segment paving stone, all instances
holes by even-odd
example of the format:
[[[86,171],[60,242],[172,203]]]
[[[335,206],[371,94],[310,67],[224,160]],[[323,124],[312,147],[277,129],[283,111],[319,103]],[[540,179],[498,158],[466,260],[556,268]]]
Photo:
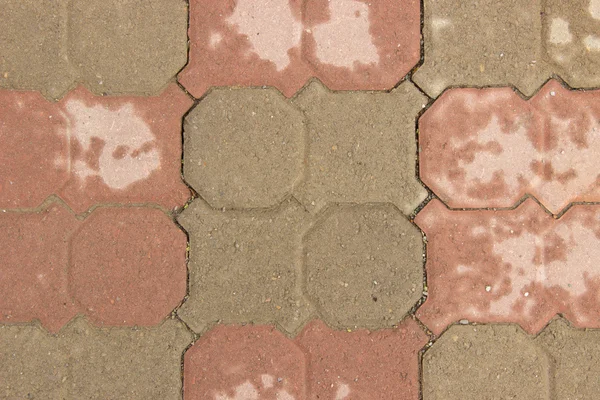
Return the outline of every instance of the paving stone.
[[[598,331],[572,329],[565,320],[557,318],[537,337],[536,342],[548,351],[553,362],[554,397],[562,399],[594,399],[600,391],[600,382],[597,378],[600,374],[600,367],[596,361],[600,356],[600,339]]]
[[[185,148],[184,157],[184,175],[186,180],[208,203],[217,208],[253,208],[274,206],[290,193],[294,184],[303,177],[303,168],[305,133],[304,118],[301,112],[274,90],[250,89],[224,89],[212,91],[186,118],[184,137]]]
[[[600,2],[596,0],[577,0],[563,3],[559,0],[549,0],[545,2],[544,12],[542,16],[545,50],[555,66],[555,71],[573,87],[600,87],[600,75],[597,71],[600,60],[600,36],[598,36],[600,19]]]
[[[420,59],[420,3],[415,0],[405,0],[394,2],[381,0],[368,2],[336,0],[328,2],[320,0],[240,0],[226,3],[214,0],[191,0],[190,5],[190,60],[178,79],[198,99],[212,86],[275,86],[287,97],[292,96],[312,76],[318,77],[333,89],[348,90],[387,90],[393,88]]]
[[[187,236],[161,210],[148,208],[97,208],[85,221],[71,241],[71,255],[69,276],[72,293],[78,304],[94,323],[101,325],[149,326],[157,324],[176,308],[186,294],[186,282],[187,278],[186,257]]]
[[[157,327],[141,329],[122,328],[102,329],[92,328],[83,318],[76,318],[56,336],[45,333],[39,326],[33,325],[0,326],[0,361],[0,376],[4,377],[0,391],[4,398],[83,399],[114,399],[118,398],[137,399],[159,398],[164,399],[181,399],[181,354],[193,338],[181,322],[169,320]]]
[[[74,68],[79,71],[79,76],[94,93],[127,94],[133,93],[144,94],[155,94],[162,90],[187,62],[187,5],[185,0],[102,0],[98,1],[80,0],[70,0],[69,6],[68,43],[69,57]]]
[[[159,323],[180,303],[186,293],[186,235],[161,210],[148,208],[98,208],[82,222],[61,205],[53,202],[41,211],[29,213],[9,212],[0,214],[0,229],[3,245],[0,251],[0,276],[0,291],[4,294],[0,300],[0,323],[21,323],[39,319],[46,329],[56,333],[77,313],[86,313],[94,323],[101,325],[151,325]]]
[[[597,171],[600,165],[596,155],[600,148],[595,131],[599,128],[596,121],[600,116],[600,91],[581,92],[567,90],[555,81],[550,81],[531,101],[525,102],[509,89],[457,89],[446,92],[419,120],[421,154],[420,169],[422,179],[435,193],[451,207],[511,207],[526,193],[534,194],[550,211],[557,214],[572,202],[600,201],[600,182]]]
[[[48,330],[57,331],[77,313],[77,309],[68,292],[67,280],[68,246],[71,235],[79,225],[78,221],[62,206],[54,204],[37,213],[0,213],[0,234],[2,246],[0,246],[0,294],[0,322],[5,323],[27,322],[37,318]]]
[[[426,233],[428,242],[427,252],[428,298],[417,312],[417,316],[437,335],[451,322],[463,319],[479,322],[515,322],[531,333],[539,332],[556,313],[561,313],[579,327],[600,327],[600,306],[597,294],[600,287],[600,271],[598,265],[600,258],[598,239],[600,211],[597,206],[575,206],[558,220],[543,211],[533,200],[527,200],[515,210],[493,211],[450,211],[438,201],[432,201],[418,215],[415,221]]]
[[[3,5],[3,14],[0,18],[0,25],[4,28],[0,40],[0,87],[14,89],[28,89],[39,90],[48,99],[60,99],[78,81],[84,84],[96,94],[155,94],[161,91],[185,64],[187,60],[187,5],[185,0],[151,0],[102,1],[70,0],[53,1],[45,0],[27,4],[17,0],[6,0]]]
[[[66,382],[70,398],[93,399],[121,398],[134,399],[180,399],[182,387],[181,380],[181,368],[182,354],[192,341],[192,335],[181,322],[174,319],[168,319],[160,325],[152,328],[122,328],[100,329],[94,328],[81,319],[77,319],[61,333],[66,353],[70,355],[69,370],[70,378]]]
[[[66,29],[66,1],[43,0],[32,2],[24,2],[20,0],[3,0],[2,5],[2,12],[0,16],[0,25],[2,29],[0,33],[0,88],[39,90],[46,98],[60,98],[67,92],[72,85],[74,78],[73,72],[70,67],[64,41]]]
[[[427,193],[416,179],[415,162],[416,147],[414,134],[416,113],[426,104],[425,98],[409,83],[405,83],[390,93],[376,93],[356,92],[332,93],[317,82],[312,82],[294,101],[307,114],[309,135],[308,144],[308,157],[306,179],[295,191],[295,195],[309,209],[317,211],[329,202],[349,202],[353,203],[386,202],[395,203],[405,214],[410,214],[418,204],[426,198]]]
[[[55,157],[66,157],[68,137],[65,133],[66,124],[60,110],[52,103],[47,102],[39,93],[0,90],[0,148],[4,149],[0,153],[0,209],[29,208],[37,207],[58,188],[64,185],[68,178],[68,170],[56,168]]]
[[[183,204],[191,195],[181,179],[181,118],[193,101],[173,83],[158,97],[122,97],[114,98],[94,96],[82,87],[74,90],[58,103],[49,103],[37,94],[30,92],[0,91],[0,106],[5,106],[6,112],[0,118],[0,145],[6,150],[0,157],[2,162],[0,184],[0,208],[30,208],[39,206],[46,197],[53,193],[59,194],[75,211],[81,212],[98,203],[156,203],[169,208]],[[36,140],[36,146],[28,145]]]
[[[284,400],[305,399],[305,387],[306,373],[305,356],[297,346],[273,327],[261,326],[218,325],[203,336],[185,353],[184,364],[184,400],[197,399],[234,400],[249,399]]]
[[[225,2],[218,0],[190,0],[189,28],[190,46],[189,61],[186,67],[179,75],[179,80],[194,97],[200,98],[210,86],[274,86],[289,97],[302,87],[311,74],[308,65],[301,59],[301,41],[303,30],[301,19],[302,0],[239,0],[235,2]]]
[[[304,5],[306,33],[303,52],[313,69],[313,74],[323,81],[332,90],[387,90],[393,88],[420,60],[420,2],[416,0],[402,0],[398,1],[380,0],[375,1],[341,0],[306,0]]]
[[[65,367],[68,362],[68,353],[64,353],[59,346],[59,339],[50,335],[38,325],[0,325],[0,375],[2,379],[0,385],[0,397],[7,399],[40,399],[57,400],[65,398],[64,382],[68,379],[68,372]]]
[[[527,95],[532,95],[551,73],[551,66],[546,62],[547,57],[543,46],[541,13],[542,9],[541,0],[524,2],[516,0],[505,0],[501,2],[493,0],[481,0],[457,3],[452,0],[425,0],[424,5],[424,63],[414,75],[414,81],[431,96],[436,97],[448,86],[504,86],[513,85]]]
[[[508,325],[452,326],[425,354],[423,360],[423,400],[486,399],[531,399],[550,400],[549,362],[543,351],[535,345],[532,339],[515,326]]]
[[[307,319],[311,309],[301,290],[301,237],[307,227],[309,214],[295,201],[287,201],[276,210],[267,212],[247,212],[229,211],[225,212],[214,210],[200,200],[195,200],[179,217],[179,223],[189,232],[190,241],[189,270],[189,297],[177,312],[195,332],[202,332],[209,323],[220,321],[227,323],[276,323],[289,333],[294,333]]]
[[[423,243],[421,233],[391,205],[361,206],[340,207],[329,210],[307,235],[304,240],[304,258],[306,273],[306,292],[330,325],[342,328],[380,328],[396,324],[422,296],[423,280]]]
[[[419,374],[418,351],[427,343],[428,338],[413,320],[407,319],[396,328],[372,332],[361,330],[349,332],[343,331],[335,331],[327,327],[323,322],[316,320],[308,324],[295,341],[304,351],[309,361],[308,372],[308,399],[399,399],[406,400],[419,398]]]

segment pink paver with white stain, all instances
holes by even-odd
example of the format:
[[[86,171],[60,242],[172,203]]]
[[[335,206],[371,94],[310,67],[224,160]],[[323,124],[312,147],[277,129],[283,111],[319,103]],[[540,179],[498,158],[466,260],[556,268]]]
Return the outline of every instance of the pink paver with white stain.
[[[566,90],[557,81],[550,81],[528,102],[507,88],[473,89],[452,89],[445,93],[420,119],[419,128],[421,152],[420,167],[422,180],[450,207],[480,208],[489,207],[511,207],[526,194],[531,194],[553,213],[558,214],[572,202],[587,202],[600,200],[600,137],[597,132],[600,128],[600,91],[579,92]]]
[[[359,89],[383,90],[393,88],[420,59],[420,3],[416,0],[403,0],[395,2],[384,0],[365,1],[361,0],[238,0],[226,2],[211,0],[191,0],[190,5],[190,61],[179,76],[180,82],[196,97],[200,97],[212,86],[275,86],[289,98],[300,89],[311,76],[316,76],[331,88],[340,90]]]
[[[417,216],[415,221],[425,232],[428,240],[427,257],[428,299],[418,310],[416,315],[436,334],[440,334],[449,324],[464,319],[476,322],[515,322],[531,333],[538,333],[556,313],[561,313],[578,327],[600,328],[600,299],[597,294],[600,289],[600,208],[595,205],[574,205],[559,219],[555,219],[530,198],[515,209],[498,211],[484,210],[458,211],[448,209],[439,201],[433,200]]]
[[[218,325],[202,337],[186,352],[184,362],[184,398],[188,400],[196,399],[217,400],[305,400],[305,356],[296,345],[273,327],[261,326]]]
[[[158,97],[110,97],[94,96],[81,86],[57,103],[49,103],[37,93],[8,91],[0,91],[0,105],[5,111],[0,118],[0,146],[4,149],[0,154],[0,208],[33,208],[39,206],[48,195],[57,194],[77,212],[81,212],[98,203],[155,203],[170,208],[184,203],[191,195],[180,177],[181,141],[181,117],[192,106],[192,100],[173,83]]]

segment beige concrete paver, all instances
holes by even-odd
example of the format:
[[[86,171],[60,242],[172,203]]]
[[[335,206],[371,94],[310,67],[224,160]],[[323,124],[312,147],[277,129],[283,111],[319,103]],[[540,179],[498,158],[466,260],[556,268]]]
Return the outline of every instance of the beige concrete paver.
[[[309,214],[295,201],[286,201],[275,210],[264,212],[246,212],[213,210],[200,200],[195,200],[179,217],[179,222],[188,231],[190,239],[190,257],[189,266],[190,274],[189,289],[190,295],[178,312],[194,331],[202,332],[208,324],[219,321],[227,323],[277,323],[288,333],[294,333],[307,319],[311,308],[301,291],[301,254],[300,245],[301,237],[308,225]]]
[[[0,88],[28,89],[41,91],[46,98],[61,98],[73,84],[74,74],[68,60],[67,50],[64,44],[66,25],[66,2],[61,0],[43,0],[37,1],[3,0],[0,15],[0,73]]]
[[[395,325],[422,296],[423,282],[423,246],[421,234],[396,208],[390,205],[377,206],[348,206],[327,210],[320,220],[304,239],[305,291],[320,311],[323,319],[336,328],[379,328]]]
[[[482,0],[463,2],[457,2],[453,0],[425,0],[424,5],[424,63],[414,75],[414,81],[431,96],[436,97],[446,88],[452,86],[484,86],[513,85],[527,95],[532,95],[539,86],[551,75],[551,67],[547,64],[542,42],[541,0],[534,0],[525,2],[518,0]]]
[[[509,325],[460,326],[454,325],[425,353],[423,360],[423,400],[505,399],[550,400],[550,383],[548,358],[540,348],[534,344],[530,337],[517,327]]]
[[[57,336],[49,335],[36,325],[0,325],[0,375],[2,379],[0,394],[6,399],[19,398],[58,400],[67,399],[181,399],[181,353],[191,342],[192,336],[182,323],[171,319],[154,328],[120,328],[102,329],[92,328],[84,318],[78,318],[69,323]]]
[[[305,127],[303,114],[274,89],[215,89],[185,118],[184,135],[184,175],[186,180],[208,203],[217,208],[252,208],[271,207],[280,203],[291,191],[293,186],[302,178],[305,137]]]
[[[68,45],[70,63],[74,69],[78,71],[78,80],[82,81],[95,94],[155,94],[162,90],[187,62],[187,1],[180,0],[69,0]]]
[[[600,332],[596,330],[573,329],[563,318],[555,318],[535,341],[548,352],[553,362],[552,372],[554,383],[554,398],[567,400],[584,399],[595,399],[600,391],[600,365],[597,361],[600,357]]]
[[[330,92],[317,81],[313,82],[303,90],[294,101],[306,113],[308,120],[307,165],[306,178],[293,193],[307,208],[316,212],[328,203],[351,203],[392,202],[406,214],[410,214],[428,194],[417,180],[415,170],[416,161],[415,120],[417,114],[426,104],[426,98],[410,83],[404,83],[390,93],[364,92]]]
[[[96,94],[158,94],[187,62],[187,3],[183,0],[100,0],[96,1],[80,0],[68,0],[25,2],[18,0],[5,0],[2,5],[0,41],[0,88],[39,90],[47,99],[59,99],[78,82],[83,83]]]

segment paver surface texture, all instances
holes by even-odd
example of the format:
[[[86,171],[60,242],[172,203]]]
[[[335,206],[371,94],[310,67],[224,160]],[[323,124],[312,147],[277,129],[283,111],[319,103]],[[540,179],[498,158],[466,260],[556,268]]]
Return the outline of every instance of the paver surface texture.
[[[600,0],[86,0],[0,0],[0,399],[77,400],[505,400],[598,400],[600,391]]]

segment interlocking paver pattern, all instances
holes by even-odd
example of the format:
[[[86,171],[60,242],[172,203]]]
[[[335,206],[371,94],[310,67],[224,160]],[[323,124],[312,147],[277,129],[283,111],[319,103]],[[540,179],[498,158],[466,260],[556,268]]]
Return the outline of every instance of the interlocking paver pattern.
[[[29,92],[0,91],[0,106],[4,107],[0,127],[0,145],[3,149],[0,182],[0,209],[37,208],[48,195],[57,194],[75,211],[82,212],[99,203],[154,203],[170,208],[183,204],[191,195],[181,179],[181,117],[190,107],[193,101],[173,83],[158,97],[110,97],[94,96],[82,87],[72,91],[58,103],[50,103],[37,94]]]
[[[580,0],[565,2],[558,0],[521,2],[516,0],[463,2],[458,4],[451,0],[425,0],[424,5],[424,63],[414,76],[415,82],[431,96],[437,96],[446,88],[453,86],[514,86],[527,96],[532,96],[540,85],[554,73],[558,74],[574,87],[592,88],[598,86],[600,82],[597,66],[600,59],[600,38],[598,34],[599,8],[597,0]]]
[[[448,324],[463,319],[480,322],[516,322],[531,334],[540,331],[556,313],[562,313],[576,325],[586,327],[600,327],[597,293],[600,278],[598,243],[599,222],[598,206],[575,206],[558,220],[543,211],[533,200],[527,200],[515,210],[491,211],[451,211],[438,201],[433,201],[416,217],[416,223],[425,231],[428,241],[428,299],[417,312],[417,316],[438,335]]]
[[[418,398],[418,351],[427,341],[427,337],[415,321],[407,319],[397,327],[373,332],[362,330],[351,332],[333,330],[318,320],[310,322],[294,340],[289,339],[272,327],[261,325],[218,325],[200,338],[185,354],[184,367],[184,396],[185,400],[202,398],[220,400],[265,399],[274,400],[323,399],[363,399],[394,398],[409,400]]]
[[[33,89],[41,91],[48,99],[59,99],[79,81],[97,94],[155,94],[162,90],[185,64],[187,57],[187,39],[186,35],[187,5],[184,0],[118,0],[68,0],[29,2],[17,0],[4,0],[0,24],[3,28],[0,37],[0,87],[14,89]]]
[[[5,399],[33,399],[40,398],[52,400],[65,399],[181,399],[181,354],[192,340],[192,336],[178,320],[168,320],[153,328],[120,328],[100,329],[92,327],[84,318],[76,318],[57,335],[50,335],[35,325],[0,325],[0,373],[1,377],[0,394]]]
[[[217,0],[191,0],[190,5],[190,61],[178,79],[198,99],[212,86],[274,86],[289,98],[300,89],[311,76],[319,78],[334,90],[383,90],[392,88],[419,62],[420,50],[419,42],[420,4],[415,0],[378,0],[367,2],[356,0],[334,0],[326,2],[319,0],[240,0],[233,2],[224,2]]]
[[[557,214],[572,202],[600,201],[600,182],[597,172],[600,162],[597,156],[600,145],[597,134],[600,111],[600,91],[585,92],[569,91],[555,81],[550,81],[527,103],[508,88],[476,89],[454,89],[447,92],[423,115],[419,122],[422,155],[420,162],[422,179],[451,207],[511,207],[526,194],[534,194],[550,211]]]
[[[97,324],[134,326],[159,324],[179,303],[186,293],[185,236],[161,210],[149,208],[99,208],[81,222],[61,205],[53,204],[38,213],[0,213],[0,233],[4,244],[0,251],[3,261],[0,265],[2,296],[0,300],[0,321],[10,323],[27,322],[38,318],[46,328],[55,333],[77,313],[87,314]]]
[[[600,117],[600,0],[473,0],[90,0],[0,1],[0,399],[370,400],[535,399],[597,399],[600,328],[599,215],[600,192],[598,124]]]

